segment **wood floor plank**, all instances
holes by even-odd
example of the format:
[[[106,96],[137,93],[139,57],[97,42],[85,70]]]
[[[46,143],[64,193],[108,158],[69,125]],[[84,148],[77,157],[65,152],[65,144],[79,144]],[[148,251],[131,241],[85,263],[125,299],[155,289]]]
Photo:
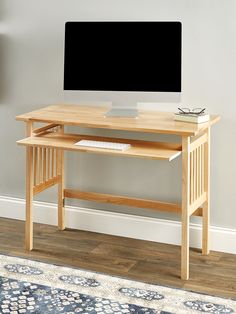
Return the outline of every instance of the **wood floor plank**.
[[[4,218],[0,218],[0,253],[27,258],[54,264],[76,267],[107,274],[120,276],[133,280],[170,286],[203,293],[236,299],[236,255],[210,251],[212,252],[207,256],[202,255],[200,249],[190,249],[190,277],[189,281],[184,281],[180,280],[180,247],[178,246],[102,234],[84,231],[68,229],[60,232],[57,227],[39,224],[34,224],[34,250],[30,252],[25,251],[24,246],[24,222],[17,220],[13,220]]]
[[[138,261],[141,260],[145,260],[149,259],[154,261],[162,258],[167,259],[171,259],[175,258],[176,254],[175,252],[164,252],[156,250],[151,250],[144,248],[146,247],[135,248],[127,246],[123,246],[121,240],[121,244],[109,243],[110,244],[104,243],[103,243],[97,246],[93,251],[93,253],[95,253],[103,255],[107,255],[115,257],[121,257],[130,259]]]

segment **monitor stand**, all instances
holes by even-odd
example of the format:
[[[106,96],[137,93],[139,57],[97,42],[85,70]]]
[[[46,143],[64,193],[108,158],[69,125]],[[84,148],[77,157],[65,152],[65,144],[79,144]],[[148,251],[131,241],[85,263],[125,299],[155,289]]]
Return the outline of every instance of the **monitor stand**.
[[[105,117],[120,117],[137,118],[138,116],[138,111],[137,104],[127,107],[123,105],[123,106],[120,105],[116,105],[112,103],[112,107],[111,108],[105,115]]]

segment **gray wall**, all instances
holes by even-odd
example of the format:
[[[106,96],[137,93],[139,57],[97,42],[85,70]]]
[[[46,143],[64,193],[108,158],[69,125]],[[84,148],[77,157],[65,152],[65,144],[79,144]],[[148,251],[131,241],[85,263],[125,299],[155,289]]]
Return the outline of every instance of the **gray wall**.
[[[211,185],[212,225],[236,228],[236,196],[235,189],[236,165],[235,161],[236,111],[235,75],[236,71],[236,4],[235,0],[122,0],[40,0],[0,0],[0,145],[1,149],[0,160],[0,195],[24,198],[25,172],[24,149],[16,146],[15,142],[24,136],[24,124],[14,120],[16,115],[50,104],[63,101],[62,83],[63,75],[63,52],[64,22],[68,20],[180,20],[183,24],[183,83],[182,104],[187,105],[206,106],[210,113],[219,113],[222,117],[221,122],[212,129],[212,174]],[[181,159],[169,163],[145,160],[70,153],[65,162],[71,166],[67,173],[67,186],[97,191],[161,199],[173,201],[180,200],[181,190]],[[81,205],[136,214],[177,219],[173,216],[136,209],[75,202]],[[54,188],[41,195],[38,199],[52,202],[56,200]],[[125,134],[118,132],[108,133],[130,137],[155,139],[155,136]],[[176,106],[159,104],[156,109],[174,110]],[[97,129],[96,134],[106,134]]]

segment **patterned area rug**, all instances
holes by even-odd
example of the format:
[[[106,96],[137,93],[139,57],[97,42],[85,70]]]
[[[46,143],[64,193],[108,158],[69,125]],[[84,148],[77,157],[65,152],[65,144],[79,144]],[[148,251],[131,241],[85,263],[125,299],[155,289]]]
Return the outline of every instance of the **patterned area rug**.
[[[27,313],[48,314],[67,313],[71,314],[78,313],[90,314],[103,313],[110,314],[114,313],[119,314],[127,313],[147,314],[162,313],[160,314],[181,313],[212,313],[216,314],[225,313],[236,313],[236,301],[229,299],[220,298],[157,285],[152,285],[82,270],[67,267],[63,267],[4,255],[0,255],[0,313],[7,313],[14,314]]]

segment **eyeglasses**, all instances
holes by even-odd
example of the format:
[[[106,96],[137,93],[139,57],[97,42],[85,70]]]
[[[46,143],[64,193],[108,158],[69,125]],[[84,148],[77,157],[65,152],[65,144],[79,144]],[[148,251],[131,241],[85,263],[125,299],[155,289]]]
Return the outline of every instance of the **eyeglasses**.
[[[184,114],[188,115],[188,114],[192,115],[190,114],[195,115],[201,115],[205,113],[206,108],[192,108],[194,109],[186,108],[178,108],[180,114]]]

